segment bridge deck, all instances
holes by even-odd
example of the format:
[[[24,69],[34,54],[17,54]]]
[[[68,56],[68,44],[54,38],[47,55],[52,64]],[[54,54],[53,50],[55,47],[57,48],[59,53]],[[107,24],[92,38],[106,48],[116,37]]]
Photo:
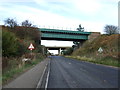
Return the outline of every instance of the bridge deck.
[[[84,40],[82,41],[88,40],[88,35],[92,33],[91,32],[87,32],[73,31],[64,30],[50,29],[40,28],[42,29],[39,29],[42,33],[41,39],[44,40],[60,40],[73,41],[77,41]]]

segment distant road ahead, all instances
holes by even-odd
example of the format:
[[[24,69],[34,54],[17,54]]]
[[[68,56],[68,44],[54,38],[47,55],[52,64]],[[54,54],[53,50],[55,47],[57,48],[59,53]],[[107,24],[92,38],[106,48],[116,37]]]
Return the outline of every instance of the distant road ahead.
[[[70,59],[59,56],[53,56],[51,57],[50,66],[50,74],[48,84],[48,88],[117,88],[118,86],[118,70],[119,69],[110,67],[99,65],[94,64],[81,61]]]

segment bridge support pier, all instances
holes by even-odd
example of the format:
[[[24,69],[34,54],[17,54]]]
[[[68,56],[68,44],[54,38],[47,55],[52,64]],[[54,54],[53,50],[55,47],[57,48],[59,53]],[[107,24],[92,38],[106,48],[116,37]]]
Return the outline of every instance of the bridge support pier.
[[[58,55],[61,55],[61,47],[58,51]]]

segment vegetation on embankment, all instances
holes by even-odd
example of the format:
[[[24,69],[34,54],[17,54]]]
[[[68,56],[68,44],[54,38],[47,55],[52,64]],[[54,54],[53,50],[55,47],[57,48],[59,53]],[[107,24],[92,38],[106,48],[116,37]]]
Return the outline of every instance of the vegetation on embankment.
[[[85,61],[94,62],[92,63],[102,64],[114,66],[120,67],[119,60],[118,60],[120,55],[120,51],[118,43],[119,45],[120,41],[120,34],[115,34],[111,35],[101,35],[92,41],[89,41],[89,40],[84,43],[82,47],[74,51],[71,56],[66,56],[68,57],[77,59]],[[103,50],[103,52],[101,53],[98,52],[98,49],[101,47]]]
[[[120,64],[118,64],[118,61],[113,58],[109,57],[106,57],[101,59],[89,57],[83,56],[85,57],[79,56],[66,56],[64,57],[76,59],[78,60],[85,61],[97,64],[109,65],[110,66],[120,67]]]
[[[41,61],[45,56],[43,53],[43,47],[45,46],[41,46],[40,43],[41,32],[39,31],[37,27],[27,26],[16,26],[12,27],[8,26],[2,26],[1,30],[2,32],[2,82],[3,82],[2,84],[6,83],[7,81],[11,79],[15,76],[29,68]],[[31,42],[35,48],[36,49],[32,50],[32,54],[31,52],[28,48],[30,44]],[[25,62],[23,59],[29,59],[29,60]]]
[[[9,66],[4,69],[2,77],[2,83],[3,85],[7,83],[21,74],[26,71],[30,69],[40,62],[46,57],[44,56],[43,55],[39,53],[39,54],[36,55],[36,59],[35,57],[34,59],[30,61],[26,61],[25,64],[22,62],[21,63],[17,60],[15,59],[17,58],[13,58],[9,59],[9,64],[8,62]]]

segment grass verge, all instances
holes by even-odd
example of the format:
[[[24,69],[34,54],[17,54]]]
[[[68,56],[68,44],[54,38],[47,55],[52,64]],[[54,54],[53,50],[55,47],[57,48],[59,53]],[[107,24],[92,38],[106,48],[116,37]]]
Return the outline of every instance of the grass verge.
[[[2,74],[2,83],[3,85],[7,83],[11,80],[16,76],[17,76],[23,72],[30,69],[31,68],[43,60],[44,58],[43,57],[41,58],[38,59],[38,58],[35,60],[30,62],[32,63],[27,63],[22,66],[19,68],[20,67],[15,67],[3,73]]]
[[[101,58],[101,59],[90,58],[83,56],[85,57],[75,56],[66,56],[64,57],[71,58],[83,61],[91,62],[97,64],[109,65],[110,66],[120,67],[120,63],[118,63],[118,60],[116,60],[110,57]]]

